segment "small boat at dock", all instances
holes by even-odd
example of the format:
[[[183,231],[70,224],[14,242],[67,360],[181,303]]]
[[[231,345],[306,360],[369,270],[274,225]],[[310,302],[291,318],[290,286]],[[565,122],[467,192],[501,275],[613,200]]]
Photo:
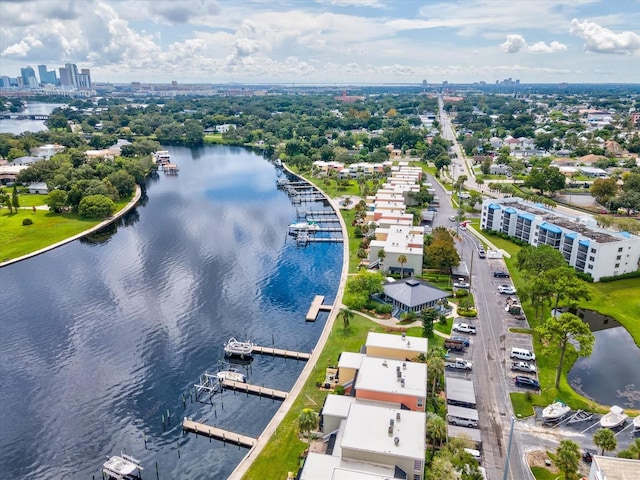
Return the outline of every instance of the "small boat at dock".
[[[299,232],[316,232],[320,230],[320,226],[314,222],[296,222],[298,223],[293,223],[289,225],[289,234],[296,234]]]
[[[243,358],[252,356],[254,344],[249,341],[240,341],[233,337],[231,337],[224,345],[224,351],[226,355],[237,356]]]
[[[141,465],[140,461],[128,455],[123,453],[109,457],[103,465],[103,474],[105,474],[107,478],[118,479],[118,480],[125,479],[132,480],[141,478],[139,474],[143,468]]]
[[[628,417],[622,408],[614,405],[609,409],[611,410],[600,419],[600,423],[601,427],[606,428],[613,428],[617,427],[621,425],[625,422]]]
[[[542,417],[543,421],[552,421],[557,420],[563,417],[568,414],[572,409],[562,401],[556,401],[544,408],[542,412]]]
[[[242,383],[246,383],[246,375],[234,368],[228,368],[227,370],[219,371],[216,375],[219,381],[229,380]]]

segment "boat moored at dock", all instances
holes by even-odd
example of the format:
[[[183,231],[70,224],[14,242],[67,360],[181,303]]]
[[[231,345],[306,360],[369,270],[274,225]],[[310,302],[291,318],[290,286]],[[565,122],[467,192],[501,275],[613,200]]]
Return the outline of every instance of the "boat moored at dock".
[[[225,355],[236,356],[243,358],[250,357],[253,353],[254,344],[249,341],[240,341],[233,337],[231,337],[224,345],[224,349]]]
[[[246,383],[246,375],[234,368],[229,368],[226,370],[219,371],[216,375],[219,381],[230,380],[235,382]]]
[[[140,461],[128,455],[121,453],[122,454],[109,457],[103,465],[103,469],[102,470],[106,477],[120,480],[123,479],[127,479],[132,480],[141,478],[140,473],[143,468],[141,465]]]
[[[309,221],[307,222],[298,222],[290,224],[288,228],[290,234],[296,234],[299,232],[316,232],[320,230],[320,226],[314,222]]]

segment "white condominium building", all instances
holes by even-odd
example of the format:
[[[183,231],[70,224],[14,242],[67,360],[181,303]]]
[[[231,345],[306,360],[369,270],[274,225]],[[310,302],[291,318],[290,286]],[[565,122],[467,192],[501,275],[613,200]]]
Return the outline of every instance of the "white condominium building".
[[[615,232],[599,228],[592,217],[569,217],[553,211],[540,204],[527,203],[522,198],[486,199],[482,205],[481,229],[499,231],[535,246],[543,244],[550,245],[560,251],[571,266],[577,270],[591,275],[596,282],[606,276],[615,276],[638,270],[640,259],[640,237],[626,232]]]

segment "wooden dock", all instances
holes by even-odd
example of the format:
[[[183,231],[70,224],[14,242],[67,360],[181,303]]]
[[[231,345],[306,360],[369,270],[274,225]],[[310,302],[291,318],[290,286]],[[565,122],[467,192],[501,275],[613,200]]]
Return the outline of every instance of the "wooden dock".
[[[288,396],[288,392],[278,390],[257,385],[225,379],[220,382],[224,388],[250,394],[281,400],[285,400]]]
[[[182,427],[184,431],[189,431],[201,435],[220,440],[224,442],[242,446],[249,448],[253,447],[258,439],[222,429],[217,427],[199,423],[185,417],[183,421]]]
[[[311,354],[309,353],[293,351],[270,347],[260,346],[253,346],[253,353],[262,354],[294,359],[299,360],[310,360]]]
[[[315,321],[320,310],[329,311],[334,307],[331,305],[323,305],[324,296],[320,295],[316,295],[312,302],[305,319],[307,321]]]

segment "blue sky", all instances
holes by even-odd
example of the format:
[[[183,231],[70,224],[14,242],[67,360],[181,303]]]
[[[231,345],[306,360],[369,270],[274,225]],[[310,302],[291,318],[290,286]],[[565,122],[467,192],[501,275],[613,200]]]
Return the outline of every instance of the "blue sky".
[[[510,77],[525,83],[640,83],[640,0],[180,0],[0,0],[0,74],[15,77],[22,66],[43,64],[57,68],[68,62],[91,69],[93,81],[127,82],[131,81],[197,83],[239,83],[354,84],[442,82],[493,82]]]

